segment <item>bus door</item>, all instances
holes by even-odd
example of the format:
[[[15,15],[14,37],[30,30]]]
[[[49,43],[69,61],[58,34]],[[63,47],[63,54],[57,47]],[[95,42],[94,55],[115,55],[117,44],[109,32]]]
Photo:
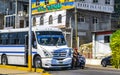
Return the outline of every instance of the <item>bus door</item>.
[[[25,38],[25,62],[27,65],[28,61],[28,46],[29,48],[28,43],[28,35],[26,35]]]

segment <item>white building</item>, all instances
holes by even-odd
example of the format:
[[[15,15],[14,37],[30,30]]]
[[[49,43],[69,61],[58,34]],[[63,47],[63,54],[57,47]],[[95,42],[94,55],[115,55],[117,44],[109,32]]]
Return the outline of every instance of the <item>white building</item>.
[[[101,65],[101,59],[107,56],[111,55],[111,51],[109,43],[110,43],[110,37],[114,31],[110,30],[105,30],[107,31],[102,31],[92,32],[92,45],[93,43],[92,56],[94,58],[90,59],[86,59],[86,64],[95,65]]]
[[[112,35],[113,31],[100,31],[98,32],[93,32],[93,40],[92,38],[93,42],[93,57],[99,59],[100,59],[107,56],[111,55],[110,43],[109,45],[110,41],[110,36]]]

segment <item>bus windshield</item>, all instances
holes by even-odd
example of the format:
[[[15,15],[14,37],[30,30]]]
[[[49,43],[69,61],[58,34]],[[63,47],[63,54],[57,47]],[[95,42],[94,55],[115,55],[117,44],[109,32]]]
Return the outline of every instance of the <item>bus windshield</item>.
[[[40,45],[49,46],[59,46],[66,45],[66,40],[65,42],[64,35],[63,36],[62,32],[50,31],[49,31],[37,31],[36,33],[38,42]]]

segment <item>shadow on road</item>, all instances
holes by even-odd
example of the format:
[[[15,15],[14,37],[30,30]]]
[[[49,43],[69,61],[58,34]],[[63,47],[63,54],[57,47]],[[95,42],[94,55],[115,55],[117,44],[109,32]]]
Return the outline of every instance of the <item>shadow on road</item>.
[[[82,68],[77,68],[79,67],[73,69],[69,68],[56,68],[52,69],[54,68],[48,69],[43,69],[46,71],[60,71],[73,70],[80,70]],[[86,69],[88,67],[83,68]]]

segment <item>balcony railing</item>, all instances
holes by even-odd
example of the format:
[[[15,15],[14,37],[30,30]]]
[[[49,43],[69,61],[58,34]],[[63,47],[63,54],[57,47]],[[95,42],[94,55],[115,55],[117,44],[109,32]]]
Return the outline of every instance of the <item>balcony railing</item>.
[[[112,30],[111,24],[107,23],[103,23],[105,24],[93,24],[93,26],[94,26],[92,30],[95,32],[99,31],[103,31]]]

